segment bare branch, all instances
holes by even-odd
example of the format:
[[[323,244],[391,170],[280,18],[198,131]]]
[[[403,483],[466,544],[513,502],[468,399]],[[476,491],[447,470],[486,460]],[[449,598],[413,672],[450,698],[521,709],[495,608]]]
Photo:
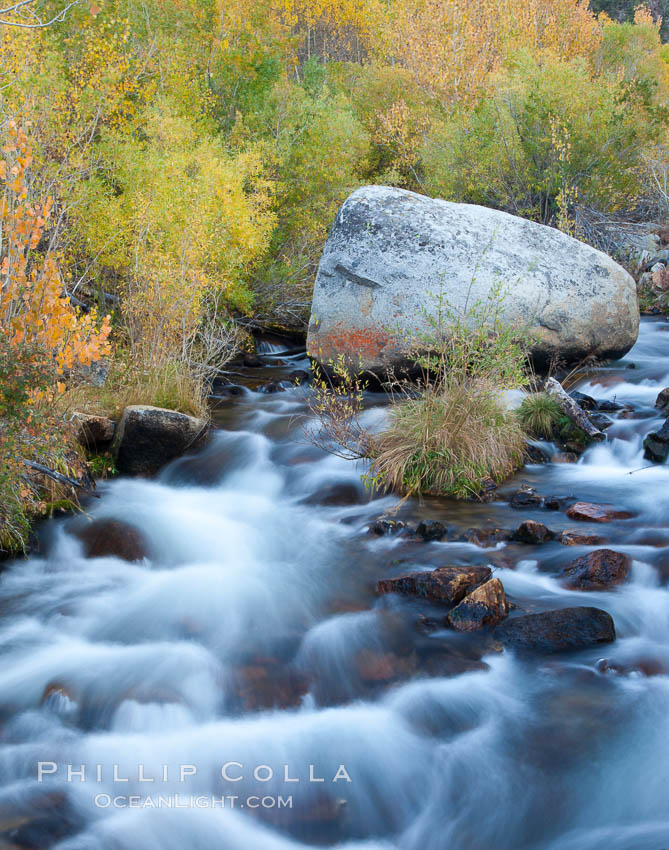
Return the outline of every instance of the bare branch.
[[[0,11],[0,16],[18,14],[23,20],[8,19],[0,17],[0,26],[8,26],[27,29],[39,29],[47,27],[59,22],[64,21],[66,13],[72,8],[80,3],[82,0],[72,0],[62,9],[49,20],[43,21],[38,18],[35,12],[34,4],[37,0],[22,0],[1,10]]]

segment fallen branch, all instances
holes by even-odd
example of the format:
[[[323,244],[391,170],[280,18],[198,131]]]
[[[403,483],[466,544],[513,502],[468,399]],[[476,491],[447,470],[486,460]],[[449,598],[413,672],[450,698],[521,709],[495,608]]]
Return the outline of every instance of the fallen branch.
[[[602,441],[606,439],[605,434],[594,425],[587,414],[574,399],[570,397],[559,382],[553,378],[549,378],[545,384],[545,390],[546,394],[555,399],[558,403],[566,416],[589,437],[592,441]]]
[[[34,461],[23,459],[24,465],[33,470],[49,477],[61,484],[74,488],[79,489],[89,495],[99,498],[101,495],[92,490],[86,485],[70,477],[60,473]]]

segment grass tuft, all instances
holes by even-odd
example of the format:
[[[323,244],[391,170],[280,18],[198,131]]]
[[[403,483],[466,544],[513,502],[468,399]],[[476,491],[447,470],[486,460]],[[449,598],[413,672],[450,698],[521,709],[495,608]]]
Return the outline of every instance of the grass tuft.
[[[370,478],[403,495],[426,494],[447,496],[460,499],[478,497],[486,479],[491,479],[497,483],[505,479],[522,465],[525,445],[525,435],[518,419],[506,411],[497,389],[488,382],[475,379],[467,382],[449,380],[427,388],[420,398],[409,398],[393,405],[390,412],[390,425],[374,441]]]

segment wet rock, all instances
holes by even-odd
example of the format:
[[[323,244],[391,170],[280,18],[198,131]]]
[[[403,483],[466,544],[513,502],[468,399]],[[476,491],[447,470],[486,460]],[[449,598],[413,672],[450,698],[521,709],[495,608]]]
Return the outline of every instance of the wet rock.
[[[495,500],[498,487],[497,483],[489,477],[482,480],[478,494],[470,496],[470,501],[490,502]]]
[[[665,411],[669,406],[669,386],[660,391],[656,399],[655,403],[655,407],[660,410]]]
[[[560,544],[568,546],[583,545],[602,545],[608,542],[606,538],[596,535],[591,535],[574,532],[562,531],[557,539]]]
[[[497,543],[509,540],[511,536],[511,530],[500,528],[485,528],[481,529],[471,528],[464,533],[464,538],[467,542],[472,543],[482,548],[489,548],[494,547]]]
[[[512,533],[511,540],[518,542],[529,544],[540,544],[549,542],[555,537],[555,533],[542,523],[531,520],[526,520]]]
[[[664,663],[660,660],[656,658],[642,658],[626,663],[620,663],[603,658],[598,660],[595,667],[599,673],[606,674],[631,675],[635,674],[650,677],[667,674],[667,669]]]
[[[450,677],[476,671],[483,671],[489,669],[488,665],[480,659],[466,656],[460,653],[447,651],[430,653],[425,659],[421,665],[421,670],[429,676],[442,677]]]
[[[644,458],[650,460],[655,463],[664,463],[669,455],[669,419],[667,419],[660,429],[647,435],[643,442],[644,450]]]
[[[204,443],[208,433],[208,424],[206,420],[174,411],[146,405],[133,405],[125,408],[123,415],[117,427],[112,449],[118,472],[130,475],[151,476],[167,463]]]
[[[246,352],[243,357],[243,365],[248,368],[258,368],[267,364],[257,353],[253,352]]]
[[[426,542],[442,540],[441,539],[446,535],[448,530],[446,524],[435,520],[428,520],[420,522],[416,529],[416,535],[421,538]]]
[[[116,428],[116,422],[106,417],[76,412],[70,417],[75,431],[77,442],[89,450],[104,450],[110,447]]]
[[[389,652],[378,652],[368,649],[363,649],[357,653],[355,660],[356,668],[362,682],[370,684],[387,682],[410,675],[412,671],[411,659],[405,657],[401,657]]]
[[[535,444],[528,442],[526,445],[525,452],[528,462],[535,464],[544,464],[549,462],[551,458],[548,452]]]
[[[630,512],[619,510],[609,506],[583,502],[578,502],[566,510],[566,515],[571,519],[576,520],[603,523],[607,523],[617,519],[628,519],[634,515]]]
[[[288,381],[295,386],[301,386],[309,384],[311,380],[311,375],[308,371],[301,369],[295,369],[288,376]]]
[[[524,487],[513,493],[510,499],[510,506],[515,509],[523,509],[541,506],[543,499],[534,488]]]
[[[497,578],[493,578],[477,588],[466,596],[449,614],[446,619],[449,626],[458,631],[476,631],[487,626],[494,626],[501,622],[508,614],[509,607],[502,582]]]
[[[231,689],[244,711],[257,711],[275,708],[295,708],[299,706],[303,697],[309,690],[308,678],[295,671],[283,668],[276,659],[259,659],[256,663],[237,668],[231,682]]]
[[[590,413],[590,419],[594,424],[600,431],[604,431],[611,427],[614,424],[612,419],[604,414],[600,412]]]
[[[558,511],[563,509],[571,502],[575,500],[575,496],[556,496],[552,495],[545,498],[543,507],[548,510]]]
[[[306,503],[324,506],[329,506],[340,507],[365,503],[368,500],[362,487],[350,482],[339,482],[322,488],[313,495],[304,500]]]
[[[292,388],[293,384],[286,380],[281,380],[261,385],[256,388],[257,392],[265,394],[274,394],[282,392]]]
[[[578,460],[578,455],[573,452],[559,452],[552,456],[551,461],[554,463],[576,463]]]
[[[562,574],[566,577],[565,586],[573,589],[588,590],[600,590],[623,583],[627,578],[631,565],[631,559],[627,555],[608,549],[600,549],[578,558],[564,568]]]
[[[137,528],[130,524],[119,520],[109,519],[102,519],[94,521],[84,529],[77,532],[77,536],[83,541],[85,556],[89,558],[110,557],[116,557],[129,562],[137,562],[147,556],[147,546],[143,535]]]
[[[430,634],[442,628],[440,622],[436,618],[428,617],[422,614],[421,614],[415,624],[416,630],[422,634]]]
[[[379,519],[372,523],[369,528],[369,533],[375,536],[394,535],[406,530],[406,526],[404,522],[384,519]]]
[[[601,411],[614,412],[622,410],[627,406],[614,400],[603,400],[598,403],[598,410]]]
[[[477,587],[491,578],[492,572],[489,567],[481,566],[444,566],[431,571],[415,572],[394,578],[379,580],[377,587],[379,594],[396,593],[452,603],[458,603],[469,593]]]
[[[495,628],[493,636],[505,646],[519,650],[546,654],[580,650],[600,644],[613,642],[616,637],[613,619],[606,611],[594,607],[578,606],[520,616],[507,620]]]
[[[577,391],[569,392],[569,396],[576,401],[579,406],[584,409],[590,411],[597,409],[598,405],[596,400],[587,394]]]

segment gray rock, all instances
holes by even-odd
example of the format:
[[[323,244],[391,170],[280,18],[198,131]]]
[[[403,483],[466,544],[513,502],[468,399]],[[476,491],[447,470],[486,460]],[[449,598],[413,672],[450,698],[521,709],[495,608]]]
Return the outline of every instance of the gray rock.
[[[573,607],[526,615],[506,620],[494,630],[494,635],[503,645],[520,651],[546,653],[574,651],[614,641],[616,637],[613,619],[606,611],[593,607]]]
[[[647,435],[643,442],[644,450],[644,457],[649,460],[656,463],[664,463],[669,456],[669,419],[667,419],[659,430],[651,433]]]
[[[205,420],[174,411],[146,405],[127,406],[117,427],[112,449],[116,465],[119,472],[131,475],[149,476],[155,474],[159,469],[170,461],[199,446],[205,441],[208,431],[208,424]]]
[[[639,316],[634,279],[606,255],[554,229],[495,210],[472,205],[451,203],[388,187],[370,186],[355,191],[340,209],[322,256],[315,287],[307,344],[310,355],[323,364],[343,353],[357,366],[380,375],[407,364],[407,353],[423,335],[434,332],[429,320],[435,318],[440,295],[456,310],[485,298],[500,283],[509,289],[503,305],[503,319],[510,325],[529,326],[541,336],[532,352],[540,366],[556,356],[573,363],[589,355],[605,358],[622,356],[633,346],[638,334]]]

